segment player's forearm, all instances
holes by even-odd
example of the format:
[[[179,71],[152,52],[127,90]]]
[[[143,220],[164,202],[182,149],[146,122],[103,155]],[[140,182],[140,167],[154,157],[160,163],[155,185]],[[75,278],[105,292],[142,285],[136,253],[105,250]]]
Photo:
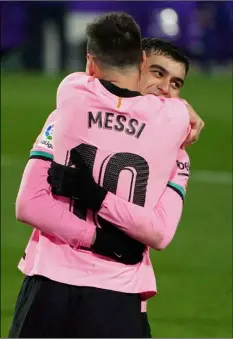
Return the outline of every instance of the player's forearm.
[[[181,217],[183,206],[183,202],[180,196],[175,191],[168,187],[167,187],[164,193],[155,208],[152,210],[130,203],[122,199],[111,193],[107,195],[98,214],[103,218],[119,226],[119,228],[130,236],[147,245],[157,250],[164,249],[171,241],[175,233]]]
[[[96,228],[96,227],[84,221],[78,219],[73,213],[68,210],[64,209],[64,204],[59,199],[55,199],[50,192],[50,187],[47,181],[47,173],[50,163],[47,161],[36,159],[31,159],[28,163],[25,169],[19,192],[17,197],[16,206],[16,216],[18,220],[34,227],[46,233],[57,237],[66,243],[77,248],[81,246],[89,248],[92,243]]]
[[[99,212],[102,217],[112,222],[129,235],[155,249],[160,250],[165,248],[173,238],[181,217],[183,206],[183,200],[185,196],[187,184],[189,179],[190,163],[189,157],[185,150],[180,149],[177,161],[170,176],[167,188],[153,210],[135,205],[123,200],[109,192],[106,197]]]

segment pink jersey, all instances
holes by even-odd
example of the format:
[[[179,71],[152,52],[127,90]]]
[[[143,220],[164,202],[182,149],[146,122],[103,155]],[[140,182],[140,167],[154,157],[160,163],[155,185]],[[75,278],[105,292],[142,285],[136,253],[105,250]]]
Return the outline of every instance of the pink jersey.
[[[76,285],[94,286],[133,293],[140,293],[144,299],[154,294],[156,290],[154,275],[147,250],[144,256],[143,262],[138,265],[132,266],[126,266],[122,264],[113,262],[101,257],[95,255],[88,251],[81,250],[79,247],[89,247],[93,233],[93,226],[92,218],[87,214],[86,218],[87,222],[76,217],[68,208],[68,201],[65,199],[54,199],[50,193],[49,187],[46,181],[47,175],[48,163],[41,160],[35,160],[27,167],[24,178],[28,178],[30,172],[30,188],[26,187],[22,183],[18,198],[18,213],[21,214],[21,219],[35,227],[40,231],[34,231],[26,251],[26,259],[22,259],[20,265],[21,270],[27,275],[38,274],[44,275],[54,280]],[[52,113],[40,137],[38,138],[31,155],[32,157],[41,153],[41,159],[46,158],[52,158],[52,133],[54,123],[61,111]],[[157,205],[164,207],[164,203],[169,201],[171,214],[174,221],[174,212],[171,207],[171,199],[176,202],[177,196],[173,190],[165,189],[166,195],[160,199]],[[34,207],[34,212],[38,205],[35,199],[43,196],[44,206],[39,213],[42,215],[37,215],[30,212],[29,203],[30,200],[30,207]],[[105,204],[110,199],[110,204],[102,207],[105,210],[99,212],[104,216],[108,213],[108,209],[115,208],[115,204],[117,200],[111,201],[113,195],[109,194],[106,199]],[[57,211],[62,209],[63,223],[67,222],[67,229],[64,228],[60,219],[61,215],[53,213],[55,206]],[[173,236],[180,217],[180,214],[174,224],[176,226],[170,229],[170,238],[174,237]],[[117,187],[117,195],[124,197],[126,192]],[[185,138],[186,125],[184,129],[183,136],[179,136],[179,146]],[[130,228],[125,230],[130,234],[136,232],[132,228],[135,222],[130,224]],[[27,199],[27,208],[22,209],[22,201]],[[114,220],[119,221],[120,216],[115,212]],[[153,210],[156,199],[153,205],[148,203],[147,206]],[[123,201],[129,205],[134,205],[127,203],[123,198],[117,201]],[[127,177],[121,176],[121,180],[127,180]],[[58,234],[62,229],[64,234],[61,236]],[[179,149],[177,149],[174,159],[176,158]],[[40,175],[41,180],[38,184],[38,177]],[[139,134],[141,126],[135,134]],[[85,237],[86,233],[86,242],[81,239]],[[45,194],[48,198],[45,204]],[[72,141],[73,135],[69,133]],[[163,189],[166,188],[167,179]],[[181,114],[177,110],[176,115]],[[56,132],[53,139],[56,140]],[[56,143],[55,145],[55,157],[56,155]],[[89,233],[84,229],[91,230]],[[126,100],[122,98],[122,103]],[[168,120],[172,120],[172,115]],[[130,138],[130,134],[125,133]],[[89,244],[87,240],[89,234]],[[96,177],[95,170],[93,175]],[[169,171],[172,171],[173,165]],[[31,188],[31,197],[29,190]],[[42,184],[42,176],[44,181]],[[148,220],[144,220],[145,224]]]
[[[119,226],[127,234],[129,229],[133,237],[153,248],[157,248],[158,240],[162,236],[158,230],[158,225],[152,225],[155,220],[153,210],[164,191],[178,155],[180,147],[186,138],[189,125],[189,116],[186,106],[178,99],[169,99],[159,98],[152,95],[143,96],[134,94],[134,97],[120,98],[108,91],[98,80],[88,76],[84,73],[76,73],[67,77],[58,88],[57,97],[57,113],[56,128],[53,141],[54,149],[54,159],[57,163],[75,165],[75,153],[79,152],[85,157],[96,181],[105,187],[109,192],[99,212],[99,216]],[[80,212],[77,201],[74,207],[76,214],[93,223],[92,213]],[[154,237],[150,232],[154,228]]]

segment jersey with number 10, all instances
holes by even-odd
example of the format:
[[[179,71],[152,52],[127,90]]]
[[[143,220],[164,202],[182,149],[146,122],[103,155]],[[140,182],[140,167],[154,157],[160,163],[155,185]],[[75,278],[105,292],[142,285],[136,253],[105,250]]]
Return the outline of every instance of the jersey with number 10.
[[[57,99],[56,127],[54,131],[53,140],[54,161],[71,166],[76,166],[76,153],[80,153],[91,170],[96,181],[110,192],[115,194],[126,201],[152,210],[165,190],[167,183],[175,164],[179,149],[187,135],[189,124],[189,116],[185,105],[178,99],[167,99],[156,97],[152,95],[142,96],[138,93],[119,89],[109,83],[90,77],[83,73],[74,73],[64,79],[58,88]],[[153,270],[150,264],[148,253],[145,253],[144,260],[140,264],[132,266],[126,266],[99,256],[83,249],[76,249],[76,268],[70,261],[70,270],[74,272],[76,284],[142,294],[155,291],[155,283]],[[104,221],[99,217],[95,216],[78,201],[75,201],[72,207],[73,213],[82,220],[101,226]],[[70,209],[70,200],[63,202]],[[68,248],[67,252],[75,250]]]

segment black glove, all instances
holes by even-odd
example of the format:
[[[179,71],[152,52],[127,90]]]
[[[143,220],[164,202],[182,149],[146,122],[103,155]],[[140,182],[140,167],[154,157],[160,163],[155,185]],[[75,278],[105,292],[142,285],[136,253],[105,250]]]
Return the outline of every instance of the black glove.
[[[134,265],[142,261],[143,255],[145,249],[145,245],[134,239],[130,237],[115,227],[103,219],[102,218],[101,224],[103,224],[103,228],[97,227],[96,234],[96,239],[92,247],[92,251],[98,254],[114,259],[119,262],[129,265]]]
[[[107,192],[106,190],[95,182],[89,169],[84,165],[83,161],[79,158],[79,168],[74,168],[58,164],[56,162],[52,162],[51,166],[48,172],[48,181],[52,188],[52,194],[63,196],[70,198],[79,199],[84,203],[87,208],[89,208],[95,212],[99,210]],[[94,252],[113,259],[119,262],[130,265],[134,265],[142,261],[145,245],[130,237],[118,229],[111,223],[101,218],[101,224],[102,228],[97,227],[96,234],[96,239],[91,249]]]
[[[50,168],[48,172],[48,182],[52,187],[52,193],[56,195],[62,196],[74,199],[80,199],[86,206],[88,208],[95,212],[99,210],[103,201],[107,194],[107,190],[102,187],[96,183],[89,169],[88,169],[80,157],[79,166],[75,168],[61,165],[53,161]]]

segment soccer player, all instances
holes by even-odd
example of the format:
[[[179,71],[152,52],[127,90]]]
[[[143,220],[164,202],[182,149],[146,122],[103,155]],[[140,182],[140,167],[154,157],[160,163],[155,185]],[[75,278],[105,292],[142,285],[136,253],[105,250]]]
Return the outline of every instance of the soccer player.
[[[152,93],[155,95],[167,97],[180,97],[180,92],[184,85],[186,76],[187,76],[190,66],[189,61],[178,47],[167,41],[155,38],[144,38],[142,41],[142,45],[143,49],[146,53],[147,59],[147,64],[141,75],[140,85],[142,93]],[[177,177],[186,177],[187,181],[182,183],[183,187],[187,186],[188,180],[189,170],[187,170],[190,166],[188,154],[182,149],[177,159],[177,166],[175,170]],[[195,142],[204,126],[204,122],[201,119],[197,119],[195,123],[193,123],[192,130],[190,137],[192,139],[187,140],[187,144]],[[151,333],[150,326],[146,312],[147,308],[146,302],[142,302],[142,315],[144,332],[147,337],[151,337]]]
[[[22,263],[23,271],[27,274],[35,277],[27,279],[22,289],[16,311],[20,308],[25,310],[21,314],[22,318],[15,320],[15,324],[20,320],[20,335],[57,336],[90,336],[90,333],[101,336],[141,336],[141,329],[139,323],[140,300],[139,296],[155,294],[155,286],[148,256],[144,253],[142,262],[132,266],[126,266],[114,261],[108,261],[80,247],[89,247],[92,242],[96,229],[91,221],[75,220],[75,216],[63,207],[62,215],[59,211],[60,207],[68,206],[68,201],[56,200],[53,206],[45,204],[51,200],[46,198],[48,187],[39,191],[44,201],[43,209],[37,217],[36,226],[30,219],[34,212],[39,212],[36,204],[27,205],[22,197],[26,189],[24,180],[19,193],[19,202],[17,207],[21,214],[20,219],[30,223],[41,231],[38,245],[38,233],[34,234],[27,249],[27,255],[31,254],[30,258]],[[143,216],[138,215],[138,207],[123,200],[117,199],[115,195],[109,195],[113,205],[117,203],[129,209],[134,209],[130,213],[138,216],[140,220],[131,220],[129,227],[124,229],[123,222],[117,223],[124,231],[153,247],[159,247],[164,239],[156,239],[155,233],[151,243],[150,238],[150,221],[156,220],[152,225],[159,234],[161,224],[158,220],[159,216],[148,208],[146,213],[143,208],[139,208]],[[89,77],[78,75],[69,77],[63,84],[70,86],[67,92],[62,93],[62,104],[58,103],[58,112],[64,109],[63,105],[73,99],[73,89],[82,87],[84,78],[104,90],[103,100],[110,100],[116,97],[111,91],[117,90],[121,97],[128,96],[118,102],[119,107],[122,103],[142,100],[140,94],[133,91],[122,90],[118,87],[105,82],[93,81]],[[169,128],[177,126],[180,130],[174,133],[177,139],[176,143],[177,152],[185,136],[188,123],[187,114],[180,102],[176,101],[171,104],[164,103],[170,107],[167,132],[171,132]],[[29,178],[30,188],[40,187],[41,183],[35,180],[35,171],[32,172],[33,162],[27,168],[24,174],[25,178]],[[146,123],[142,122],[137,131],[129,124],[123,139],[133,134],[139,141]],[[52,126],[48,126],[45,132],[46,140],[41,140],[41,145],[50,145]],[[157,105],[161,105],[161,112],[165,106],[162,100],[153,101],[150,96],[151,103],[155,106],[153,112],[155,114]],[[177,154],[165,165],[170,165],[170,170],[164,168],[168,178]],[[29,291],[32,292],[22,308],[21,300],[22,294],[29,296]],[[154,117],[150,113],[148,118],[144,115],[143,119],[154,122]],[[102,211],[103,219],[108,219],[108,205],[106,211]],[[107,303],[114,308],[116,318],[113,323],[113,314]],[[129,36],[125,35],[128,44],[124,44],[124,51],[127,45],[131,48]],[[136,228],[141,228],[145,225],[146,237],[142,231],[138,232]],[[63,125],[62,115],[56,117],[57,122]],[[176,120],[171,112],[177,104]],[[40,159],[40,169],[46,168],[45,162]],[[90,68],[95,67],[95,61],[90,58]],[[149,146],[155,139],[148,135]],[[121,281],[115,281],[113,277],[121,276]],[[80,210],[80,206],[75,206],[76,215]],[[93,155],[93,150],[88,149],[88,156]],[[57,124],[55,137],[60,132]],[[134,114],[141,113],[136,106]],[[45,207],[50,208],[51,219]],[[114,218],[119,221],[120,215],[115,214]],[[136,86],[138,79],[135,74],[135,83],[132,87]],[[166,119],[167,115],[161,115],[159,119]],[[170,139],[167,147],[174,150],[174,146],[169,145]],[[147,168],[142,158],[140,164]],[[135,65],[139,65],[139,60],[134,59]],[[159,133],[160,140],[165,140],[163,136]],[[46,158],[45,154],[40,154],[41,158]],[[142,190],[140,199],[144,200]],[[157,201],[161,197],[157,192]],[[109,125],[104,125],[106,132]],[[82,286],[78,288],[69,285]],[[57,295],[63,296],[58,300]],[[150,204],[154,204],[151,197]],[[99,309],[95,310],[98,303]],[[59,90],[63,91],[62,85]],[[104,101],[103,107],[107,106]],[[95,202],[92,207],[96,208]],[[138,55],[134,53],[135,59]],[[183,114],[184,121],[181,120]],[[162,185],[166,188],[166,183]],[[99,213],[101,217],[101,208]]]
[[[181,50],[171,43],[160,39],[144,38],[142,41],[142,48],[146,51],[147,59],[147,64],[141,75],[140,83],[141,93],[152,93],[156,95],[167,97],[179,97],[181,88],[183,87],[185,79],[189,69],[189,62]],[[186,179],[180,184],[185,188],[188,179],[189,171],[189,158],[187,154],[184,150],[180,150],[177,161],[177,165],[174,170],[173,181],[176,174],[176,183],[179,176]],[[145,336],[151,337],[149,324],[147,319],[146,308],[146,303],[142,302],[142,317]],[[73,174],[68,167],[62,169],[63,171],[63,181],[65,170],[69,176],[69,182],[74,186],[76,182],[76,175],[78,175],[73,168]],[[197,123],[201,129],[204,124],[201,118]],[[56,179],[50,176],[51,183],[56,184]],[[64,195],[72,197],[71,195],[67,195],[67,187]],[[71,175],[74,175],[72,183]],[[73,192],[75,194],[74,189]]]

